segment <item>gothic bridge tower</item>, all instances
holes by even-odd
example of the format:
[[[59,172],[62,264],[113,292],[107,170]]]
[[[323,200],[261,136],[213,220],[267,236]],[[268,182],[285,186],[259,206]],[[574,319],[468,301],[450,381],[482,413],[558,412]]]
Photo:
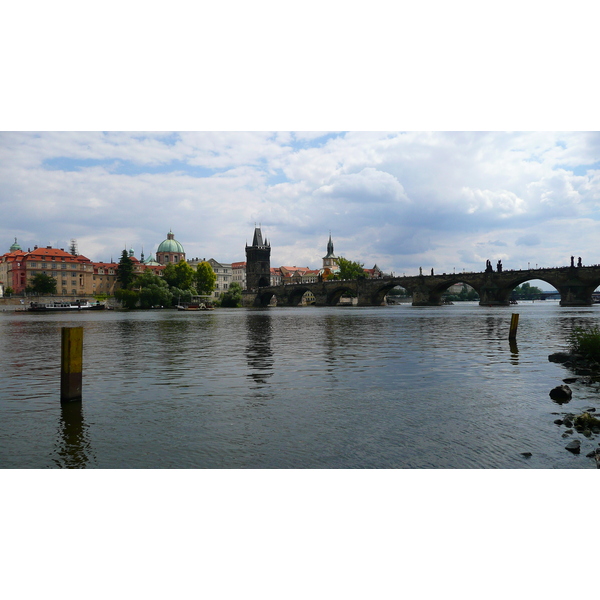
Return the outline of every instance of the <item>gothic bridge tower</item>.
[[[251,246],[246,245],[246,286],[247,290],[254,290],[260,287],[266,287],[270,285],[270,256],[271,248],[266,238],[263,243],[262,233],[260,227],[256,227],[254,233],[253,242]]]

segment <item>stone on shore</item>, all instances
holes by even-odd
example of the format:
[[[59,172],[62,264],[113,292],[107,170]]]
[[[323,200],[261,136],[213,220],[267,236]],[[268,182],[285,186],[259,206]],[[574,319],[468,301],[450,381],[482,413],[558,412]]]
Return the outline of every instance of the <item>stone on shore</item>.
[[[567,450],[575,454],[579,454],[580,452],[580,447],[581,445],[579,440],[572,440],[572,441],[568,443],[565,447]]]
[[[572,355],[568,353],[561,352],[557,352],[550,355],[549,355],[548,359],[550,362],[563,363],[567,362],[568,361],[572,358]]]
[[[551,390],[549,394],[552,399],[557,402],[562,403],[570,401],[572,397],[572,392],[569,386],[565,384],[558,386]]]

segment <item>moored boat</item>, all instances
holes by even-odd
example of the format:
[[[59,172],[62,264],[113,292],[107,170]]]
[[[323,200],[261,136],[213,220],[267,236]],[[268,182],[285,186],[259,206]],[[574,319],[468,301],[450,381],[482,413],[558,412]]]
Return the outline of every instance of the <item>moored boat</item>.
[[[27,310],[30,312],[50,312],[90,310],[102,310],[107,307],[99,302],[92,304],[87,301],[78,301],[75,302],[59,301],[45,303],[31,302]]]

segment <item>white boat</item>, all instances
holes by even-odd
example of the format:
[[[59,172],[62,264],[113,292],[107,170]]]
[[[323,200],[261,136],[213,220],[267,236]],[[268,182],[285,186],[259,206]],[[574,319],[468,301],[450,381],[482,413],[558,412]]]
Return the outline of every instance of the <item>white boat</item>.
[[[87,301],[78,301],[73,302],[61,301],[46,303],[31,302],[29,307],[26,310],[30,312],[48,312],[69,311],[92,310],[102,310],[106,308],[105,305],[98,302],[92,304]]]

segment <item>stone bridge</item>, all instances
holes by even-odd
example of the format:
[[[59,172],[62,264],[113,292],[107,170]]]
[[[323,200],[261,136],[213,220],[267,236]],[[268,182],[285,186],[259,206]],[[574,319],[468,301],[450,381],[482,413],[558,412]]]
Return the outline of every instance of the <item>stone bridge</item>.
[[[300,304],[304,293],[311,292],[314,296],[316,306],[335,306],[342,295],[349,294],[356,297],[358,306],[376,306],[384,303],[386,294],[394,287],[400,286],[406,289],[412,296],[414,306],[437,306],[442,304],[442,294],[453,284],[466,283],[475,289],[480,297],[480,305],[489,306],[507,306],[510,302],[510,294],[514,288],[529,280],[541,280],[548,283],[559,291],[561,297],[560,306],[588,306],[592,304],[592,293],[600,284],[600,265],[586,267],[567,267],[520,270],[495,271],[395,277],[385,277],[377,279],[338,280],[309,283],[286,284],[259,288],[253,291],[245,291],[243,301],[245,306],[268,306],[273,296],[276,296],[278,306],[296,306]]]

